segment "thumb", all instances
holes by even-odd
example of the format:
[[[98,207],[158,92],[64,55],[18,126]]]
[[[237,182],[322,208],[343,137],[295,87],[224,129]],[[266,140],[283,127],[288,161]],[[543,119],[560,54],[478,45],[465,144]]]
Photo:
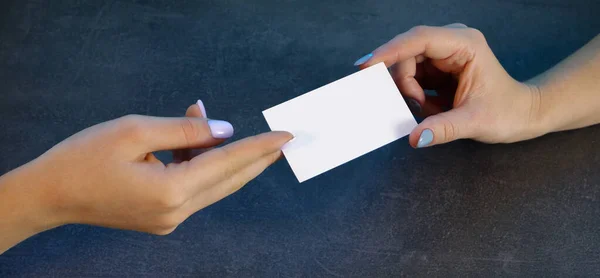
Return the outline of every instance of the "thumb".
[[[221,143],[226,139],[232,136],[234,131],[232,126],[229,122],[218,120],[186,117],[172,118],[141,116],[135,116],[122,119],[122,132],[146,152],[165,150],[211,147]]]
[[[411,132],[409,139],[411,146],[418,148],[429,147],[435,145],[447,143],[455,140],[472,137],[474,131],[474,127],[472,123],[472,115],[465,106],[434,115],[428,117]]]

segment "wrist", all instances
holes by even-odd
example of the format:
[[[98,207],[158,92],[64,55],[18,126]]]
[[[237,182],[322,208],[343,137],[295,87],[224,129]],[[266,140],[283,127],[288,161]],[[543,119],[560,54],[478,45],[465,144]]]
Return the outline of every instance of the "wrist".
[[[21,181],[22,193],[30,200],[26,203],[31,209],[30,213],[34,213],[35,216],[30,217],[30,221],[35,224],[38,230],[46,230],[66,224],[64,213],[61,213],[61,206],[60,201],[65,198],[60,194],[57,186],[58,180],[49,170],[48,163],[42,162],[44,155],[23,166],[22,172],[17,174],[23,175],[19,180]]]
[[[530,102],[529,116],[528,120],[529,130],[531,134],[531,138],[542,136],[555,130],[555,121],[551,120],[551,115],[548,110],[550,98],[546,91],[547,89],[544,85],[537,82],[529,81],[525,83],[529,92]]]
[[[46,230],[54,228],[63,224],[57,216],[56,211],[51,205],[48,198],[49,192],[43,181],[46,177],[35,171],[35,160],[14,170],[0,177],[0,234],[4,235],[0,242],[0,253],[27,238]]]

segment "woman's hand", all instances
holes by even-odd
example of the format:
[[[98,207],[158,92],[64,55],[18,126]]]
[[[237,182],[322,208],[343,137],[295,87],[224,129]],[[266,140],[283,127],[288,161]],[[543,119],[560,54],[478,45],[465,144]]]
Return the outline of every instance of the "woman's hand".
[[[533,138],[548,132],[539,119],[541,97],[538,87],[516,81],[505,71],[487,44],[483,34],[477,30],[461,24],[453,24],[442,27],[419,26],[399,35],[370,54],[358,60],[355,65],[365,68],[384,61],[387,67],[391,67],[391,73],[399,89],[414,113],[427,118],[412,131],[409,138],[410,144],[415,147],[425,147],[444,143],[463,138],[469,138],[488,143],[508,143]],[[437,96],[425,95],[424,89],[436,90]]]
[[[11,222],[8,217],[0,222],[0,231],[9,232],[22,221],[31,227],[28,236],[37,228],[41,230],[69,223],[80,223],[140,231],[162,235],[170,233],[191,214],[233,193],[258,175],[281,156],[280,148],[293,137],[287,132],[272,132],[251,137],[220,147],[213,148],[234,133],[230,123],[200,118],[200,107],[194,105],[188,109],[188,114],[197,117],[164,118],[132,115],[96,125],[80,132],[60,143],[38,158],[0,179],[0,212],[5,216],[13,214],[17,217]],[[194,157],[189,151],[176,155],[177,162],[165,166],[151,152],[163,150],[200,149],[214,148]],[[0,253],[11,245],[0,241]],[[15,235],[13,245],[24,238]],[[30,223],[36,222],[35,229]]]

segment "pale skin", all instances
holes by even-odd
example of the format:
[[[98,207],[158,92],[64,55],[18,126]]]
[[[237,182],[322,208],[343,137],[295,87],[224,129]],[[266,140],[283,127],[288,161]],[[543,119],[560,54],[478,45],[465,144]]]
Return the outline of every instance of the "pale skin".
[[[288,132],[270,132],[221,146],[225,139],[212,138],[202,107],[192,104],[183,118],[165,118],[130,115],[94,126],[75,134],[32,161],[0,177],[0,253],[37,233],[69,223],[87,224],[138,231],[161,235],[169,234],[190,215],[238,190],[281,156],[280,148],[293,137]],[[488,143],[507,143],[531,139],[552,132],[585,127],[600,123],[600,36],[596,37],[581,49],[550,70],[527,82],[518,82],[503,69],[480,32],[461,24],[453,24],[442,27],[420,26],[403,33],[374,51],[372,56],[360,64],[361,69],[385,61],[404,97],[416,101],[420,116],[426,117],[409,136],[410,145],[417,147],[424,130],[429,129],[433,137],[423,148],[466,138]],[[160,150],[174,150],[174,162],[166,166],[151,154]],[[438,96],[425,96],[423,89],[436,89]]]
[[[433,140],[422,148],[467,138],[487,143],[510,143],[534,138],[548,133],[590,126],[600,122],[600,35],[596,37],[581,49],[548,71],[527,82],[518,82],[506,72],[494,55],[481,32],[458,23],[441,27],[419,26],[399,35],[373,52],[372,57],[359,66],[364,68],[383,62],[391,69],[391,73],[403,96],[417,101],[421,107],[421,116],[428,117],[411,132],[409,139],[411,145],[417,147],[421,135],[426,128],[433,132]],[[438,96],[426,96],[422,89],[432,89],[437,91]],[[445,112],[444,107],[452,108]]]
[[[164,118],[130,115],[91,127],[76,134],[57,145],[33,161],[2,176],[0,182],[0,252],[39,232],[69,223],[81,223],[165,235],[170,233],[191,214],[233,193],[258,175],[281,156],[281,147],[293,137],[288,132],[271,132],[251,137],[220,147],[211,149],[225,140],[213,138],[199,105],[191,105],[184,118]],[[174,163],[165,165],[151,153],[159,150],[174,150]]]

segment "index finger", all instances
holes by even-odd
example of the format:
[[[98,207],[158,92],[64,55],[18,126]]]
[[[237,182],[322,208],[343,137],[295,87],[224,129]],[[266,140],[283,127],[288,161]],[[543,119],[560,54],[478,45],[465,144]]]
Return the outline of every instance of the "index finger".
[[[358,66],[362,69],[366,68],[381,62],[384,62],[387,67],[406,60],[422,55],[428,58],[436,60],[442,60],[457,55],[462,56],[456,58],[472,59],[472,47],[470,38],[473,33],[479,32],[474,29],[466,28],[456,28],[452,26],[444,27],[418,26],[408,31],[397,36],[392,40],[376,49],[368,60]]]
[[[288,132],[275,131],[261,134],[243,139],[227,145],[223,147],[213,149],[194,158],[185,166],[184,172],[184,176],[189,180],[184,183],[191,185],[190,193],[192,194],[199,190],[195,188],[200,185],[211,185],[228,178],[232,176],[254,162],[267,155],[280,151],[284,144],[291,140],[294,137]]]

